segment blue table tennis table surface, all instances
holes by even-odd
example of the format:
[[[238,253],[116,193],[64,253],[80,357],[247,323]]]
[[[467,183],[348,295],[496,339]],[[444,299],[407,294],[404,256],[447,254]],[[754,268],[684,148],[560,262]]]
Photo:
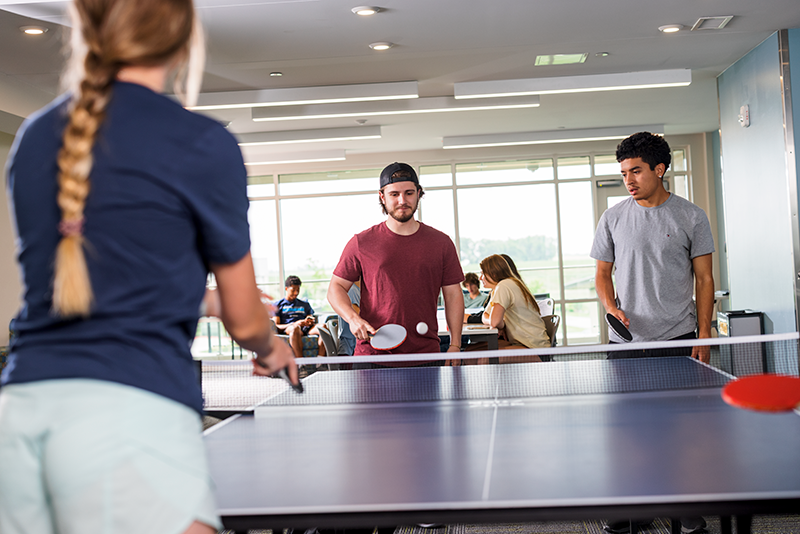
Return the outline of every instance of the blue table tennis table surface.
[[[219,510],[228,529],[335,527],[426,523],[505,522],[623,517],[800,513],[800,418],[796,412],[766,414],[734,408],[721,401],[720,390],[731,377],[689,358],[652,358],[493,365],[318,372],[306,379],[304,395],[287,390],[250,415],[235,416],[208,430],[205,437]]]

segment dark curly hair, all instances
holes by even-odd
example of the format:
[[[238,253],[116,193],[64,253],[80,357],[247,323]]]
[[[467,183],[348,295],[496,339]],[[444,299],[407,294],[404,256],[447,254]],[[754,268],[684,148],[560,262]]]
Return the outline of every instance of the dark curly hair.
[[[285,280],[285,288],[290,288],[288,287],[296,286],[300,287],[302,284],[301,280],[298,276],[294,275],[289,275]]]
[[[663,137],[647,132],[638,132],[623,140],[617,147],[616,152],[616,158],[619,163],[627,159],[636,158],[640,158],[649,165],[651,170],[655,170],[656,166],[662,162],[665,166],[665,170],[669,168],[671,161],[671,151],[669,146]]]
[[[470,283],[479,287],[480,286],[480,282],[479,278],[477,274],[473,272],[469,272],[465,275],[465,279],[462,285],[466,288]]]

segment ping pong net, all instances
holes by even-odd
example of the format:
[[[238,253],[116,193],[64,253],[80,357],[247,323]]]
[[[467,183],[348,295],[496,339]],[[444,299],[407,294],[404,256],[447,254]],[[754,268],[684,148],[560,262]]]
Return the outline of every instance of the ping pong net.
[[[733,378],[768,372],[798,376],[798,333],[676,341],[453,353],[305,358],[297,360],[306,392],[299,394],[293,391],[283,379],[252,376],[252,365],[246,352],[237,360],[202,360],[202,386],[206,412],[222,414],[254,411],[259,406],[361,404],[380,404],[404,402],[509,402],[522,398],[543,398],[567,395],[603,395],[702,388],[720,388]],[[691,358],[693,346],[707,351],[710,357],[708,365]],[[451,366],[453,356],[458,357],[458,366]]]

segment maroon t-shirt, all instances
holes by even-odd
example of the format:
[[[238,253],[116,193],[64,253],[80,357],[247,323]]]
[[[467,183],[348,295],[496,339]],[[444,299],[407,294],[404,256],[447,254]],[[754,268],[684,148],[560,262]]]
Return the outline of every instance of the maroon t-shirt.
[[[391,352],[398,354],[439,352],[437,317],[437,303],[441,287],[461,283],[464,277],[454,244],[449,236],[422,223],[417,232],[409,236],[398,235],[391,231],[384,222],[374,226],[356,235],[349,241],[335,270],[334,275],[354,282],[362,278],[360,309],[360,316],[376,329],[386,324],[395,323],[405,327],[408,335],[405,342]],[[374,354],[386,354],[372,348],[367,341],[358,340],[355,355]],[[416,326],[420,321],[428,324],[428,332],[424,336],[417,333]]]

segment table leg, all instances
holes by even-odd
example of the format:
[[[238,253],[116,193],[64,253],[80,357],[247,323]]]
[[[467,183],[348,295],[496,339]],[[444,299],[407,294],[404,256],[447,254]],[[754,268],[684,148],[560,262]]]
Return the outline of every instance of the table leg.
[[[638,524],[635,520],[631,519],[629,521],[630,534],[637,534],[638,532]]]
[[[720,516],[720,524],[721,534],[732,534],[732,520],[731,516]]]
[[[489,350],[498,350],[498,338],[497,334],[492,334],[487,336],[488,351]]]
[[[681,534],[681,523],[679,519],[677,518],[670,518],[670,530],[671,534]]]
[[[748,515],[736,515],[736,530],[737,534],[751,534],[752,516]]]

